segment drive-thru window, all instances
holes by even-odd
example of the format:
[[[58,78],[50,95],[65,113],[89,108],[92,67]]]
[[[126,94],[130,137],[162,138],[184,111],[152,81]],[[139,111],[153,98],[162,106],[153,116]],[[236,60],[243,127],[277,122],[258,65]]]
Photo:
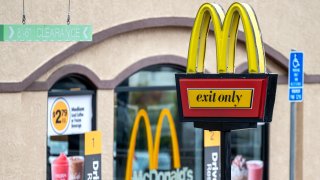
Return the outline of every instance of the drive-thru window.
[[[83,179],[84,175],[85,135],[84,134],[91,131],[96,130],[96,120],[95,116],[96,112],[96,101],[95,88],[88,80],[81,76],[74,75],[70,75],[61,79],[55,83],[48,93],[48,116],[47,161],[47,179],[52,179],[53,176],[72,176],[76,179]],[[64,162],[69,165],[63,167],[61,166]],[[61,164],[58,166],[54,165],[56,164]]]

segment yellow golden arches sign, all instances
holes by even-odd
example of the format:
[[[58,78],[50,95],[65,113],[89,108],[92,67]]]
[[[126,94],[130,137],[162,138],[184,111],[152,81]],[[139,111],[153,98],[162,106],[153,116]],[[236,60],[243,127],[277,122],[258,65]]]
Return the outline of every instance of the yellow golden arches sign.
[[[206,46],[206,41],[210,23],[211,21],[214,29],[216,43],[217,73],[234,73],[234,65],[235,51],[238,29],[239,21],[241,17],[246,39],[246,45],[248,61],[248,71],[251,73],[265,73],[265,58],[262,40],[258,23],[254,12],[248,4],[240,3],[236,3],[232,4],[225,15],[223,10],[220,5],[215,4],[205,3],[200,8],[196,17],[190,40],[187,69],[187,73],[203,72],[204,68],[204,61]]]
[[[277,74],[265,74],[266,63],[261,35],[259,27],[254,11],[249,5],[242,3],[233,3],[225,14],[221,6],[215,4],[205,3],[200,7],[195,20],[190,40],[187,67],[186,74],[176,74],[177,93],[179,109],[179,120],[189,122],[197,122],[201,123],[211,121],[216,123],[221,122],[235,122],[234,118],[243,118],[237,122],[246,122],[251,123],[264,121],[271,122],[276,90],[277,78]],[[242,22],[246,40],[246,48],[248,60],[248,68],[249,74],[234,74],[235,51],[240,18]],[[214,29],[216,46],[217,74],[204,74],[204,62],[207,37],[209,28],[211,21]],[[239,104],[241,98],[243,104]],[[238,102],[235,98],[238,97]]]
[[[206,179],[231,179],[230,166],[230,157],[231,151],[230,146],[231,140],[230,131],[236,129],[255,128],[258,122],[271,122],[275,99],[277,80],[277,74],[265,74],[266,63],[261,35],[257,20],[254,12],[249,5],[242,3],[233,3],[225,14],[222,8],[216,4],[205,3],[200,8],[195,19],[190,40],[187,67],[186,74],[176,74],[177,93],[179,113],[179,118],[181,122],[194,122],[194,127],[204,129],[204,174]],[[249,74],[234,74],[234,69],[235,53],[239,22],[241,18],[246,40],[246,47],[248,62],[248,70]],[[213,28],[215,35],[217,68],[217,74],[204,74],[204,63],[207,37],[209,30],[210,22],[212,22]],[[225,154],[225,156],[220,156],[220,152]]]
[[[168,109],[163,109],[160,113],[158,121],[156,128],[155,143],[153,146],[153,140],[151,127],[149,118],[146,111],[142,108],[137,114],[133,126],[129,146],[127,161],[126,169],[126,173],[125,180],[131,180],[132,176],[132,169],[133,159],[135,151],[136,140],[140,122],[142,118],[146,128],[149,159],[149,169],[154,170],[158,168],[158,157],[160,145],[161,132],[162,128],[163,120],[167,117],[170,129],[171,135],[172,146],[173,160],[173,167],[177,169],[181,167],[180,158],[179,148],[176,131],[174,121],[170,112]]]

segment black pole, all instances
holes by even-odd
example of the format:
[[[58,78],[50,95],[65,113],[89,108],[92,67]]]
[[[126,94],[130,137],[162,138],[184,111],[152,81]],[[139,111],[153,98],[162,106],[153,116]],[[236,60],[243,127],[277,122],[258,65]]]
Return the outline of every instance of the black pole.
[[[269,180],[269,136],[270,134],[269,129],[269,125],[267,122],[266,124],[262,126],[262,151],[263,169],[263,179],[265,180]]]
[[[231,132],[229,131],[222,131],[221,134],[221,179],[224,180],[231,180]]]

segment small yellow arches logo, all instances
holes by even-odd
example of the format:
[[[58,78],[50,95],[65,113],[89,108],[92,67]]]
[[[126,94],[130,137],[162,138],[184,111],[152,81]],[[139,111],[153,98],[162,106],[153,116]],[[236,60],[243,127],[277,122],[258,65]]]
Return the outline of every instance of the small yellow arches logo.
[[[146,129],[148,149],[149,159],[149,169],[154,170],[158,169],[158,157],[160,145],[161,132],[164,119],[167,117],[171,134],[172,147],[173,159],[173,167],[177,169],[181,167],[178,141],[174,121],[170,112],[168,109],[163,109],[160,113],[157,124],[156,129],[155,142],[153,145],[153,140],[151,127],[150,120],[147,113],[143,108],[137,114],[133,126],[129,146],[127,162],[126,169],[126,175],[125,180],[131,180],[132,174],[132,166],[134,154],[135,152],[136,140],[141,119],[143,119]]]

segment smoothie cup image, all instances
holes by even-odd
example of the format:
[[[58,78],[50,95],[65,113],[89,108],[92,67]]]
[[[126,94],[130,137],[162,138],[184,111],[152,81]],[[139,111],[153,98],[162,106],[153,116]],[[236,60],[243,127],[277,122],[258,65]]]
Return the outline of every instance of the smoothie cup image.
[[[63,153],[61,153],[59,157],[54,160],[51,166],[52,170],[52,180],[68,180],[69,170],[69,165],[68,160],[65,154]]]
[[[84,158],[81,156],[71,156],[73,157],[69,157],[69,180],[82,180],[84,167]]]
[[[262,180],[263,178],[263,161],[259,160],[250,160],[252,161],[247,161],[248,175],[248,180]]]

